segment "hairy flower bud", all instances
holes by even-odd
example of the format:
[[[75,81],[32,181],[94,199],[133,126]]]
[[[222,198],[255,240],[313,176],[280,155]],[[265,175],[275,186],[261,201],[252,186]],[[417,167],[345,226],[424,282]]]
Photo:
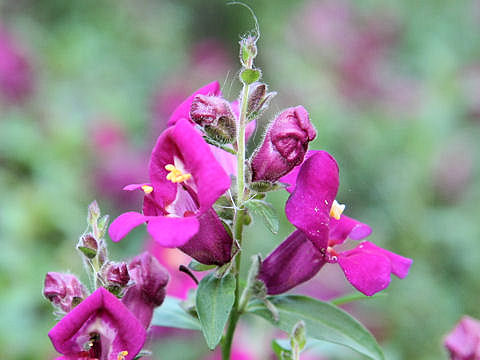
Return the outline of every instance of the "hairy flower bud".
[[[97,255],[98,247],[98,242],[95,238],[91,233],[88,233],[81,236],[77,244],[77,249],[81,251],[81,253],[87,257],[87,258],[92,259]]]
[[[314,139],[316,135],[315,129],[311,123],[307,111],[301,106],[285,109],[280,115],[279,114],[267,130],[263,144],[254,154],[251,161],[252,181],[256,182],[261,181],[274,182],[298,165],[302,163],[308,147],[308,143]]]
[[[193,100],[190,112],[190,117],[194,122],[203,127],[204,131],[213,139],[221,143],[230,143],[235,139],[236,133],[236,119],[228,101],[220,97],[214,96],[209,96],[198,94]]]
[[[135,284],[128,289],[122,301],[135,315],[146,329],[149,326],[153,313],[154,308],[160,306],[163,302],[166,295],[165,288],[169,279],[168,271],[147,251],[135,257],[129,264],[128,269],[131,277]]]
[[[103,276],[106,283],[107,289],[114,294],[118,296],[122,296],[125,289],[129,284],[130,276],[126,262],[116,263],[113,262],[106,265],[103,271]]]
[[[45,278],[43,293],[46,298],[55,306],[59,308],[66,313],[73,309],[73,308],[87,296],[87,291],[83,284],[79,281],[75,275],[53,272],[48,272]]]
[[[257,118],[268,108],[268,105],[271,100],[276,94],[276,92],[267,92],[268,89],[266,84],[257,82],[250,85],[250,94],[248,98],[247,105],[247,113],[250,120]]]

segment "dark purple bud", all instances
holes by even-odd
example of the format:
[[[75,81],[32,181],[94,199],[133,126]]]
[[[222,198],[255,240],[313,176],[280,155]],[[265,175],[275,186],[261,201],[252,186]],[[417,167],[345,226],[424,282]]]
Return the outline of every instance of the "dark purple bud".
[[[88,233],[81,236],[78,242],[77,247],[82,253],[82,254],[86,256],[87,258],[92,259],[97,255],[98,247],[98,243],[94,236],[90,233]]]
[[[103,276],[105,280],[107,289],[114,294],[121,297],[123,294],[123,290],[128,286],[130,279],[130,275],[127,266],[126,262],[116,263],[111,262],[107,265],[103,271]]]
[[[257,82],[250,85],[250,93],[247,104],[247,109],[248,119],[251,120],[258,118],[268,107],[270,101],[276,94],[276,92],[267,92],[267,85],[259,82]]]
[[[204,131],[213,139],[221,143],[230,143],[235,139],[236,133],[236,119],[232,110],[229,102],[222,98],[217,96],[209,96],[198,94],[193,100],[190,112],[190,117],[194,122],[203,127]]]
[[[165,288],[169,279],[168,271],[148,252],[144,252],[133,259],[128,266],[128,270],[131,278],[135,284],[128,289],[122,301],[146,328],[149,326],[153,313],[154,308],[160,306],[163,302],[166,295]]]
[[[73,309],[77,304],[87,296],[87,291],[83,284],[79,281],[75,275],[52,272],[48,272],[45,278],[43,293],[46,298],[55,306],[59,308],[66,313]]]
[[[267,130],[265,138],[263,143],[253,156],[251,161],[252,181],[265,181],[274,182],[298,165],[302,163],[308,147],[308,143],[314,139],[316,135],[315,129],[311,123],[307,111],[301,106],[297,106],[283,111],[274,121]]]

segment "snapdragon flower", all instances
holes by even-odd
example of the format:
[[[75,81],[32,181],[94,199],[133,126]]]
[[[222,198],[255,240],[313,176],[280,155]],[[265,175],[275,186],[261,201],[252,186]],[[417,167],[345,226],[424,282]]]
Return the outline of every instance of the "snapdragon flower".
[[[362,242],[354,249],[341,252],[335,251],[335,246],[342,244],[348,238],[359,241],[371,234],[371,228],[367,225],[342,214],[344,206],[335,201],[339,185],[338,166],[333,157],[324,151],[317,151],[302,164],[293,191],[286,204],[286,216],[297,229],[263,261],[259,277],[266,284],[269,295],[282,293],[312,278],[327,263],[337,263],[342,269],[348,281],[358,290],[369,297],[389,286],[391,273],[403,279],[408,273],[412,260],[383,249],[367,241]]]
[[[232,241],[212,207],[214,203],[230,186],[230,178],[215,159],[209,147],[198,132],[189,124],[188,120],[182,118],[173,126],[164,131],[160,136],[152,152],[149,166],[150,184],[136,184],[125,186],[125,190],[141,189],[144,193],[143,213],[129,212],[123,214],[113,221],[109,229],[109,234],[113,241],[119,241],[133,228],[143,223],[147,223],[147,232],[161,245],[167,247],[178,247],[186,253],[202,263],[222,265],[230,260]]]
[[[132,360],[140,351],[145,343],[146,332],[144,327],[122,302],[104,288],[100,287],[71,311],[51,329],[48,335],[55,349],[64,356],[58,359],[71,360],[87,359],[110,360]]]

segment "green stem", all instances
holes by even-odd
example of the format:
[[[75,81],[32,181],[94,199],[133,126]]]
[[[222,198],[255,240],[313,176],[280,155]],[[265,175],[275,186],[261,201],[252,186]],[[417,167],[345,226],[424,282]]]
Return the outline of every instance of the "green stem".
[[[238,131],[237,132],[237,185],[236,208],[233,225],[234,229],[234,237],[239,248],[235,258],[235,272],[236,282],[235,299],[230,316],[228,327],[222,345],[222,360],[230,360],[231,348],[235,329],[240,315],[239,302],[240,292],[239,283],[241,260],[241,247],[243,231],[244,214],[244,210],[243,206],[245,198],[245,136],[246,118],[249,90],[249,86],[244,83],[242,92]]]

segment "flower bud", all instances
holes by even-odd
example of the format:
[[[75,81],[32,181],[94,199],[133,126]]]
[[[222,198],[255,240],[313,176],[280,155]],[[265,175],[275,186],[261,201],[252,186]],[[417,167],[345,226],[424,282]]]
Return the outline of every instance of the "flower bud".
[[[121,297],[123,294],[123,292],[128,285],[130,280],[130,275],[127,266],[126,262],[116,263],[112,262],[107,265],[102,272],[106,283],[107,289],[113,294]]]
[[[194,122],[203,127],[204,131],[213,139],[221,143],[230,143],[235,139],[236,133],[236,119],[228,101],[220,97],[214,96],[209,96],[198,94],[193,100],[190,112],[190,117]]]
[[[263,143],[260,147],[254,154],[251,161],[252,181],[267,181],[274,182],[298,165],[302,163],[303,159],[308,147],[308,143],[314,139],[316,135],[315,129],[311,123],[307,111],[301,106],[285,109],[280,115],[279,114],[267,130]]]
[[[79,281],[75,275],[52,272],[48,272],[45,278],[43,293],[46,298],[55,306],[59,308],[66,313],[73,309],[75,306],[87,296],[87,291],[83,284]]]
[[[168,271],[148,252],[144,252],[133,259],[128,266],[128,270],[132,279],[135,283],[133,286],[129,287],[122,301],[146,328],[149,326],[153,313],[154,308],[160,306],[163,302],[166,295],[165,288],[169,279]]]
[[[253,61],[257,55],[257,48],[256,43],[258,39],[258,36],[250,35],[240,40],[240,61],[242,65],[247,68],[251,68]]]
[[[276,94],[276,92],[267,93],[267,85],[259,82],[255,82],[250,87],[250,94],[248,98],[247,105],[247,113],[250,120],[257,118],[268,108],[268,105],[271,100]]]
[[[98,243],[93,234],[89,233],[88,233],[81,236],[77,244],[77,249],[82,252],[82,254],[86,256],[87,258],[92,259],[97,255],[98,247]]]

